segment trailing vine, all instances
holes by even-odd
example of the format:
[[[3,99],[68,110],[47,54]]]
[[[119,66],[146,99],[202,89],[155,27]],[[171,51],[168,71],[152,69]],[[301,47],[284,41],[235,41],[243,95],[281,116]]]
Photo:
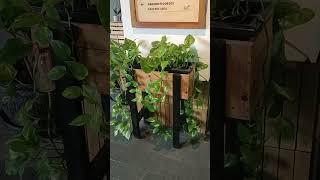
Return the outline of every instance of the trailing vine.
[[[240,154],[236,154],[230,153],[225,156],[225,167],[237,174],[244,179],[260,179],[263,175],[263,168],[264,145],[267,140],[271,138],[279,139],[279,145],[282,139],[291,139],[294,135],[294,125],[291,120],[283,117],[282,114],[283,103],[286,101],[292,101],[296,98],[291,96],[290,90],[286,85],[283,75],[287,70],[285,66],[287,59],[285,55],[285,46],[287,45],[292,46],[306,57],[309,58],[307,56],[292,44],[285,39],[284,31],[291,28],[304,24],[314,18],[312,10],[305,8],[301,8],[299,4],[290,0],[275,0],[275,10],[273,20],[273,34],[274,34],[271,52],[271,70],[272,74],[270,78],[270,83],[264,85],[266,86],[264,97],[262,101],[263,107],[258,107],[250,120],[249,124],[240,123],[238,126],[238,134],[239,138]],[[266,125],[270,126],[272,130],[269,137],[266,136],[265,129]]]
[[[207,65],[199,61],[199,58],[195,49],[191,48],[195,40],[191,35],[187,35],[183,44],[178,45],[168,42],[166,36],[163,36],[160,41],[155,41],[151,43],[152,45],[149,54],[145,57],[142,56],[139,51],[139,46],[133,40],[125,39],[123,45],[112,41],[111,48],[111,62],[112,72],[111,79],[113,86],[113,91],[118,90],[118,94],[113,107],[113,119],[110,124],[115,127],[115,135],[119,132],[129,140],[132,129],[130,125],[131,123],[131,117],[127,118],[129,114],[129,110],[127,107],[127,103],[126,95],[129,93],[135,94],[136,98],[132,101],[140,104],[150,112],[151,116],[146,121],[150,122],[153,133],[163,137],[166,141],[172,139],[172,134],[169,128],[164,125],[156,115],[160,104],[165,102],[167,96],[170,88],[166,81],[166,77],[169,71],[175,69],[187,69],[194,66],[196,71],[196,81],[199,81],[199,71],[207,68]],[[200,131],[199,124],[197,121],[193,111],[193,102],[197,97],[200,92],[199,88],[195,87],[194,96],[185,102],[186,107],[182,112],[186,117],[187,121],[183,126],[185,131],[192,137],[196,137]],[[158,78],[152,82],[148,81],[144,90],[141,90],[133,75],[134,69],[138,69],[140,68],[146,73],[151,73]],[[127,112],[121,118],[124,109]]]
[[[95,106],[96,112],[91,114],[86,114],[80,115],[69,124],[77,127],[85,125],[93,129],[98,133],[106,137],[110,133],[106,130],[108,125],[104,119],[103,111],[100,107],[100,96],[96,88],[89,85],[85,80],[88,74],[88,70],[83,64],[79,63],[72,57],[73,51],[65,42],[54,38],[54,32],[65,33],[67,29],[72,32],[71,27],[69,7],[72,3],[68,0],[46,0],[38,1],[42,6],[41,11],[36,11],[27,0],[0,0],[0,28],[13,36],[6,41],[5,45],[0,51],[0,82],[2,87],[6,88],[9,97],[14,97],[17,84],[25,86],[31,85],[33,88],[33,96],[21,106],[17,117],[22,127],[17,134],[10,138],[7,143],[9,149],[8,156],[6,160],[6,173],[9,175],[19,175],[21,179],[26,168],[32,168],[36,173],[39,179],[63,179],[66,169],[63,155],[56,143],[61,143],[56,138],[58,134],[55,129],[55,125],[52,113],[52,107],[51,92],[55,88],[51,88],[47,94],[48,105],[43,107],[43,102],[40,97],[44,94],[41,90],[41,85],[38,81],[39,76],[38,72],[39,54],[40,49],[49,50],[49,56],[53,65],[52,69],[46,74],[40,74],[49,80],[46,83],[50,84],[62,78],[68,78],[81,83],[81,85],[68,87],[63,91],[62,95],[66,98],[72,100],[82,100]],[[64,29],[65,25],[62,21],[58,12],[56,6],[62,3],[65,7],[65,11],[68,16],[67,27],[69,28]],[[98,12],[102,12],[102,2],[97,1]],[[46,111],[47,117],[41,117],[38,111]],[[58,156],[52,156],[52,148]],[[101,17],[101,21],[105,22],[106,17]],[[40,124],[47,124],[46,129]]]

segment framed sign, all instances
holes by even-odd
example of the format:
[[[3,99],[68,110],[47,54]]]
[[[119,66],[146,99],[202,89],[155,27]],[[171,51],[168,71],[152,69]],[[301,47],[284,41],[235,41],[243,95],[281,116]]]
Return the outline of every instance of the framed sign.
[[[132,26],[139,28],[169,28],[200,29],[206,27],[206,0],[130,0],[131,14]]]

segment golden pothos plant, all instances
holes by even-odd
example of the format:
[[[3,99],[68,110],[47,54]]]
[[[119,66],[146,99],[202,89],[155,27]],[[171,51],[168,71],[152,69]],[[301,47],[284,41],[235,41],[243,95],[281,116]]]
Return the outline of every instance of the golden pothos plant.
[[[0,30],[5,31],[11,35],[0,50],[0,82],[2,87],[6,89],[7,94],[6,99],[14,98],[16,94],[16,85],[30,85],[33,89],[33,97],[23,104],[18,113],[17,117],[22,127],[15,135],[11,137],[7,143],[9,149],[6,160],[6,173],[9,175],[18,175],[22,178],[25,169],[30,168],[34,170],[40,180],[51,179],[62,179],[66,169],[62,153],[58,151],[61,156],[52,156],[48,150],[48,146],[57,150],[56,141],[53,136],[55,132],[54,128],[48,124],[53,125],[51,110],[52,105],[50,90],[48,93],[48,105],[40,108],[47,108],[48,118],[42,119],[37,116],[35,110],[39,101],[39,97],[37,76],[39,59],[38,53],[41,49],[48,50],[50,55],[53,66],[49,73],[41,75],[48,76],[48,81],[54,82],[64,77],[80,82],[81,85],[68,87],[64,90],[62,95],[66,98],[72,100],[83,100],[100,108],[100,96],[96,88],[89,85],[86,81],[88,74],[87,68],[73,57],[73,49],[68,45],[54,36],[55,32],[61,32],[67,34],[67,31],[72,32],[71,24],[70,10],[72,6],[72,0],[0,0]],[[92,114],[82,114],[72,121],[70,125],[79,126],[87,125],[101,135],[108,136],[108,125],[104,119],[103,111],[99,108],[96,108],[96,112]],[[108,18],[108,5],[107,1],[97,0],[96,5],[103,25],[107,30]],[[62,21],[56,6],[61,4],[69,18],[66,22]],[[32,3],[42,4],[41,10],[37,10],[32,7]],[[40,124],[47,120],[48,127],[45,130]],[[45,131],[46,136],[42,136]]]
[[[128,104],[127,93],[135,94],[137,96],[132,101],[140,104],[152,114],[146,121],[149,121],[152,129],[153,133],[163,137],[166,141],[172,138],[171,131],[169,128],[164,126],[157,117],[155,112],[159,110],[159,104],[165,102],[166,97],[170,88],[164,82],[166,76],[170,70],[175,69],[185,70],[194,67],[195,69],[195,87],[192,97],[185,102],[185,108],[182,112],[186,118],[186,121],[183,125],[183,130],[193,138],[198,137],[200,132],[199,123],[193,110],[193,104],[196,103],[199,105],[203,102],[198,98],[201,92],[199,86],[199,71],[207,68],[208,66],[200,61],[196,49],[191,46],[195,43],[195,38],[189,34],[185,39],[184,43],[178,45],[167,41],[167,37],[163,36],[160,41],[155,41],[151,43],[151,48],[147,56],[142,56],[139,50],[139,44],[129,39],[125,39],[124,43],[122,44],[115,42],[111,42],[111,90],[116,96],[114,104],[112,107],[112,116],[111,125],[114,130],[114,135],[120,134],[130,140],[132,130],[130,110]],[[157,80],[152,81],[148,81],[144,90],[140,90],[139,85],[133,74],[134,68],[140,68],[146,73],[160,72],[160,75]]]

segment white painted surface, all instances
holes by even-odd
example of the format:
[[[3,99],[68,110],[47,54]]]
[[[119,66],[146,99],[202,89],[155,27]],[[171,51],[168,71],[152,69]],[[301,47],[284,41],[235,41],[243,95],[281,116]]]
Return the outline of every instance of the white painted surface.
[[[304,52],[309,56],[311,61],[315,63],[320,50],[320,1],[318,0],[294,0],[297,2],[303,7],[301,8],[309,8],[313,10],[314,11],[316,15],[314,19],[307,23],[289,30],[285,33],[287,39]],[[289,47],[287,47],[286,50],[286,54],[289,61],[298,61],[300,62],[305,60],[304,56],[296,52],[296,51]]]
[[[124,29],[124,36],[129,39],[136,40],[136,42],[142,42],[141,48],[141,52],[145,55],[149,51],[151,42],[160,39],[164,35],[168,36],[168,41],[175,43],[183,43],[185,37],[189,34],[194,35],[196,40],[195,44],[195,48],[197,49],[200,60],[210,66],[210,0],[207,0],[207,10],[206,25],[206,29],[161,29],[139,28],[132,28],[130,9],[130,0],[120,0],[121,4],[122,14],[122,18]],[[209,68],[199,73],[206,79],[209,80],[210,72],[209,74]]]

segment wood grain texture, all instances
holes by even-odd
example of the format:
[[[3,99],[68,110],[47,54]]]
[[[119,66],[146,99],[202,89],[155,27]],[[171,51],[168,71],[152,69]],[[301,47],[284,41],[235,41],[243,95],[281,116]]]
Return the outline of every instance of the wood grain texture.
[[[206,26],[206,14],[207,4],[207,0],[200,0],[199,7],[199,21],[197,22],[139,22],[137,17],[136,4],[136,0],[131,0],[130,2],[131,18],[132,26],[138,28],[164,28],[183,29],[204,29]]]
[[[294,151],[288,150],[282,150],[281,148],[280,153],[279,160],[280,158],[279,165],[279,171],[278,176],[279,180],[293,180],[294,161]]]
[[[75,25],[79,30],[79,36],[76,45],[78,49],[77,49],[79,60],[82,63],[88,68],[89,74],[87,80],[89,83],[91,85],[98,88],[100,94],[107,95],[109,94],[109,71],[110,73],[109,64],[109,43],[110,38],[107,34],[103,27],[99,25],[89,24],[84,24],[76,23]]]
[[[278,166],[278,162],[277,164],[278,158],[278,152],[276,148],[265,147],[265,152],[264,156],[265,160],[264,161],[264,165],[263,180],[277,180]]]
[[[99,25],[91,24],[82,24],[76,23],[75,26],[79,28],[79,37],[77,43],[77,47],[83,48],[96,49],[106,51],[109,49],[109,45],[108,40],[109,42],[109,36],[103,27]]]
[[[266,24],[266,25],[256,37],[248,41],[226,40],[226,64],[227,68],[226,77],[226,116],[230,118],[245,120],[249,120],[251,115],[255,110],[262,97],[265,82],[268,82],[270,71],[270,48],[272,41],[272,18],[270,18]]]
[[[311,155],[310,153],[300,152],[296,152],[296,160],[294,170],[294,176],[293,180],[309,180],[309,176],[310,160]]]
[[[301,72],[299,67],[298,69],[296,65],[292,66],[294,67],[289,67],[289,68],[285,76],[286,76],[286,80],[287,86],[290,90],[290,92],[294,98],[295,99],[293,102],[287,101],[284,102],[282,116],[290,121],[294,124],[294,132],[298,131],[297,130],[297,124],[299,117],[299,111],[300,93],[300,85]],[[289,149],[294,151],[295,147],[296,133],[295,133],[293,138],[289,139],[282,139],[281,142],[281,148]]]
[[[181,74],[181,95],[180,93],[181,99],[187,99],[192,96],[194,81],[194,69],[188,74]],[[146,88],[148,81],[152,82],[153,81],[158,80],[160,76],[160,72],[156,72],[146,73],[142,70],[140,69],[134,69],[135,78],[136,80],[139,84],[139,88],[142,90],[144,90]],[[168,95],[171,96],[173,95],[172,87],[173,87],[172,83],[173,81],[173,75],[172,73],[168,73],[165,78],[164,82],[164,86],[168,87],[169,90]]]
[[[197,105],[194,101],[193,111],[194,109],[194,115],[198,122],[200,127],[200,131],[201,133],[205,133],[207,120],[208,110],[208,84],[207,82],[203,82],[200,86],[200,91],[201,89],[202,93],[199,98],[204,102],[201,106]],[[156,111],[156,116],[162,123],[164,125],[167,127],[172,127],[173,121],[173,101],[172,96],[166,96],[166,99],[164,103],[159,104],[159,109],[160,110]],[[137,102],[138,111],[140,111],[142,107],[142,105],[138,103]]]

